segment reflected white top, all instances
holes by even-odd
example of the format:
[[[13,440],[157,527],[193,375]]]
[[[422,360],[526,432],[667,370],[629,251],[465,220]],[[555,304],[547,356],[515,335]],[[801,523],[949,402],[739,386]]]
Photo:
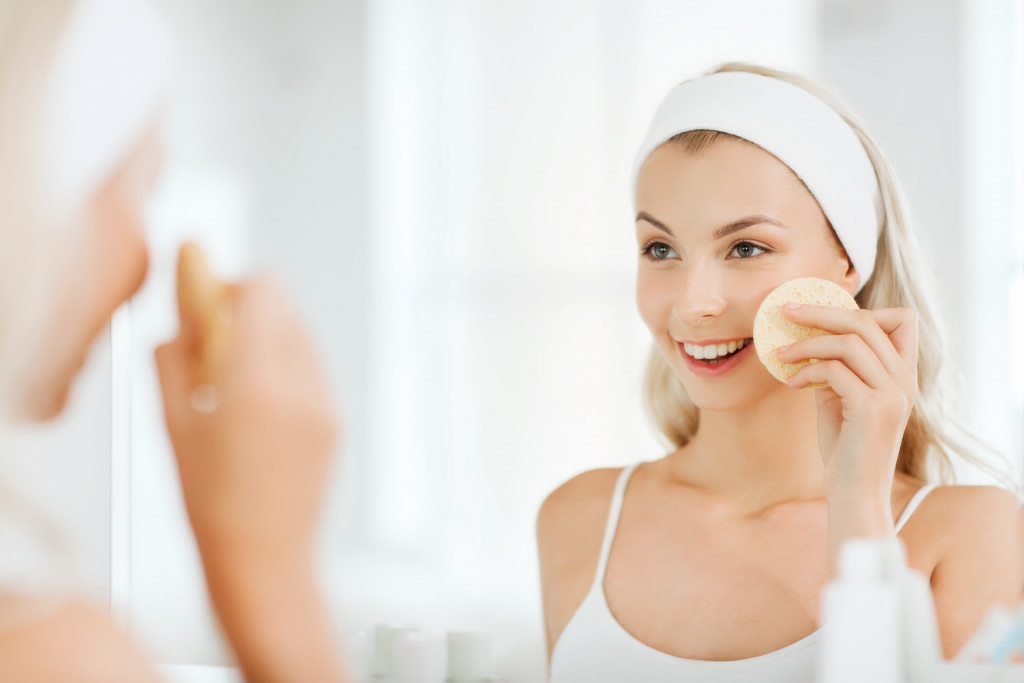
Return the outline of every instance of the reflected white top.
[[[606,600],[603,585],[608,558],[620,515],[626,483],[639,464],[623,469],[615,487],[594,582],[589,592],[556,643],[552,654],[549,683],[620,683],[624,681],[643,681],[647,683],[791,683],[812,682],[815,677],[822,628],[781,649],[751,658],[727,661],[710,661],[681,658],[662,652],[639,641],[622,627],[612,614]],[[896,523],[897,533],[933,486],[927,485],[916,492]]]

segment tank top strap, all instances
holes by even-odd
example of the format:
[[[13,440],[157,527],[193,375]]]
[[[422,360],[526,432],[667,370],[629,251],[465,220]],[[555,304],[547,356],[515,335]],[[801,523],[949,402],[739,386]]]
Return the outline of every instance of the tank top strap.
[[[911,498],[902,512],[895,525],[895,532],[899,532],[923,500],[937,486],[933,484],[926,484],[917,490]]]
[[[603,581],[612,544],[616,531],[622,507],[626,485],[635,470],[641,463],[636,463],[623,469],[618,478],[611,501],[595,579],[595,584],[599,586],[603,585]]]

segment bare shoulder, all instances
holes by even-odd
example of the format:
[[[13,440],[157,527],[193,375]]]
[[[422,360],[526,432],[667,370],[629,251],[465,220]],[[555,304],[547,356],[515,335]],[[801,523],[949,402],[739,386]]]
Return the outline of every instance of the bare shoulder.
[[[1003,567],[1019,567],[1020,539],[1019,499],[1011,492],[995,486],[943,486],[934,490],[928,497],[933,497],[929,512],[930,525],[934,534],[942,539],[943,556],[940,560],[940,568],[943,561],[948,563],[959,555],[967,553],[982,557]]]
[[[116,628],[102,611],[82,601],[67,601],[59,603],[45,603],[20,597],[0,596],[0,670],[4,671],[4,680],[91,683],[149,683],[161,680],[140,650],[125,633]]]
[[[540,507],[537,520],[537,536],[542,594],[549,657],[558,637],[587,594],[595,574],[610,503],[621,468],[593,469],[574,477],[550,493]]]
[[[956,541],[960,535],[970,536],[1012,533],[1016,531],[1020,500],[1008,490],[995,486],[973,485],[938,486],[930,493],[922,504],[921,509],[930,525]]]
[[[915,553],[921,558],[921,549],[930,559],[925,567],[919,567],[929,576],[939,621],[944,653],[948,657],[955,655],[981,622],[990,606],[996,603],[1012,605],[1020,598],[1024,580],[1024,566],[1021,549],[1019,499],[1012,493],[998,486],[939,486],[923,500],[919,509],[907,523],[907,548],[913,566]]]
[[[537,523],[539,534],[557,533],[567,527],[577,527],[589,517],[597,514],[603,518],[606,514],[615,485],[622,468],[601,468],[584,472],[568,480],[549,494],[540,507]]]
[[[937,563],[943,559],[965,551],[975,552],[988,546],[994,551],[1008,540],[1018,538],[1020,500],[1011,492],[995,486],[973,485],[948,485],[937,487],[927,495],[907,522],[905,538],[909,546],[916,546]]]
[[[537,518],[537,540],[543,571],[545,562],[555,561],[559,565],[584,563],[592,558],[596,563],[596,554],[599,550],[611,499],[621,468],[605,468],[587,471],[574,477],[561,485],[549,494],[541,506]]]

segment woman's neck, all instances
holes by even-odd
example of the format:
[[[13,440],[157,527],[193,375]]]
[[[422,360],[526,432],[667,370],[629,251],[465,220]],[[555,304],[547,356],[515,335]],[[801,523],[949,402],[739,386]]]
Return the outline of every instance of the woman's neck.
[[[675,480],[732,502],[743,509],[762,510],[782,502],[813,499],[823,496],[823,468],[817,440],[817,409],[813,391],[795,391],[781,388],[746,408],[728,411],[701,410],[699,427],[696,434],[686,446],[668,457],[670,476]]]

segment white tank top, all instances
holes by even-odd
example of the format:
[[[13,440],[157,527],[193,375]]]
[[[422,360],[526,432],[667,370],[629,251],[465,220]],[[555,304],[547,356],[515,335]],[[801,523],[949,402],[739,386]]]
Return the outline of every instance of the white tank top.
[[[560,636],[553,649],[549,683],[621,683],[627,681],[641,681],[647,683],[810,683],[814,681],[822,628],[781,649],[754,657],[728,661],[710,661],[681,658],[662,652],[639,641],[624,629],[611,613],[602,588],[609,554],[616,530],[627,482],[638,464],[623,470],[618,479],[612,499],[594,583],[584,600]],[[928,484],[915,493],[895,525],[897,533],[933,486]]]

